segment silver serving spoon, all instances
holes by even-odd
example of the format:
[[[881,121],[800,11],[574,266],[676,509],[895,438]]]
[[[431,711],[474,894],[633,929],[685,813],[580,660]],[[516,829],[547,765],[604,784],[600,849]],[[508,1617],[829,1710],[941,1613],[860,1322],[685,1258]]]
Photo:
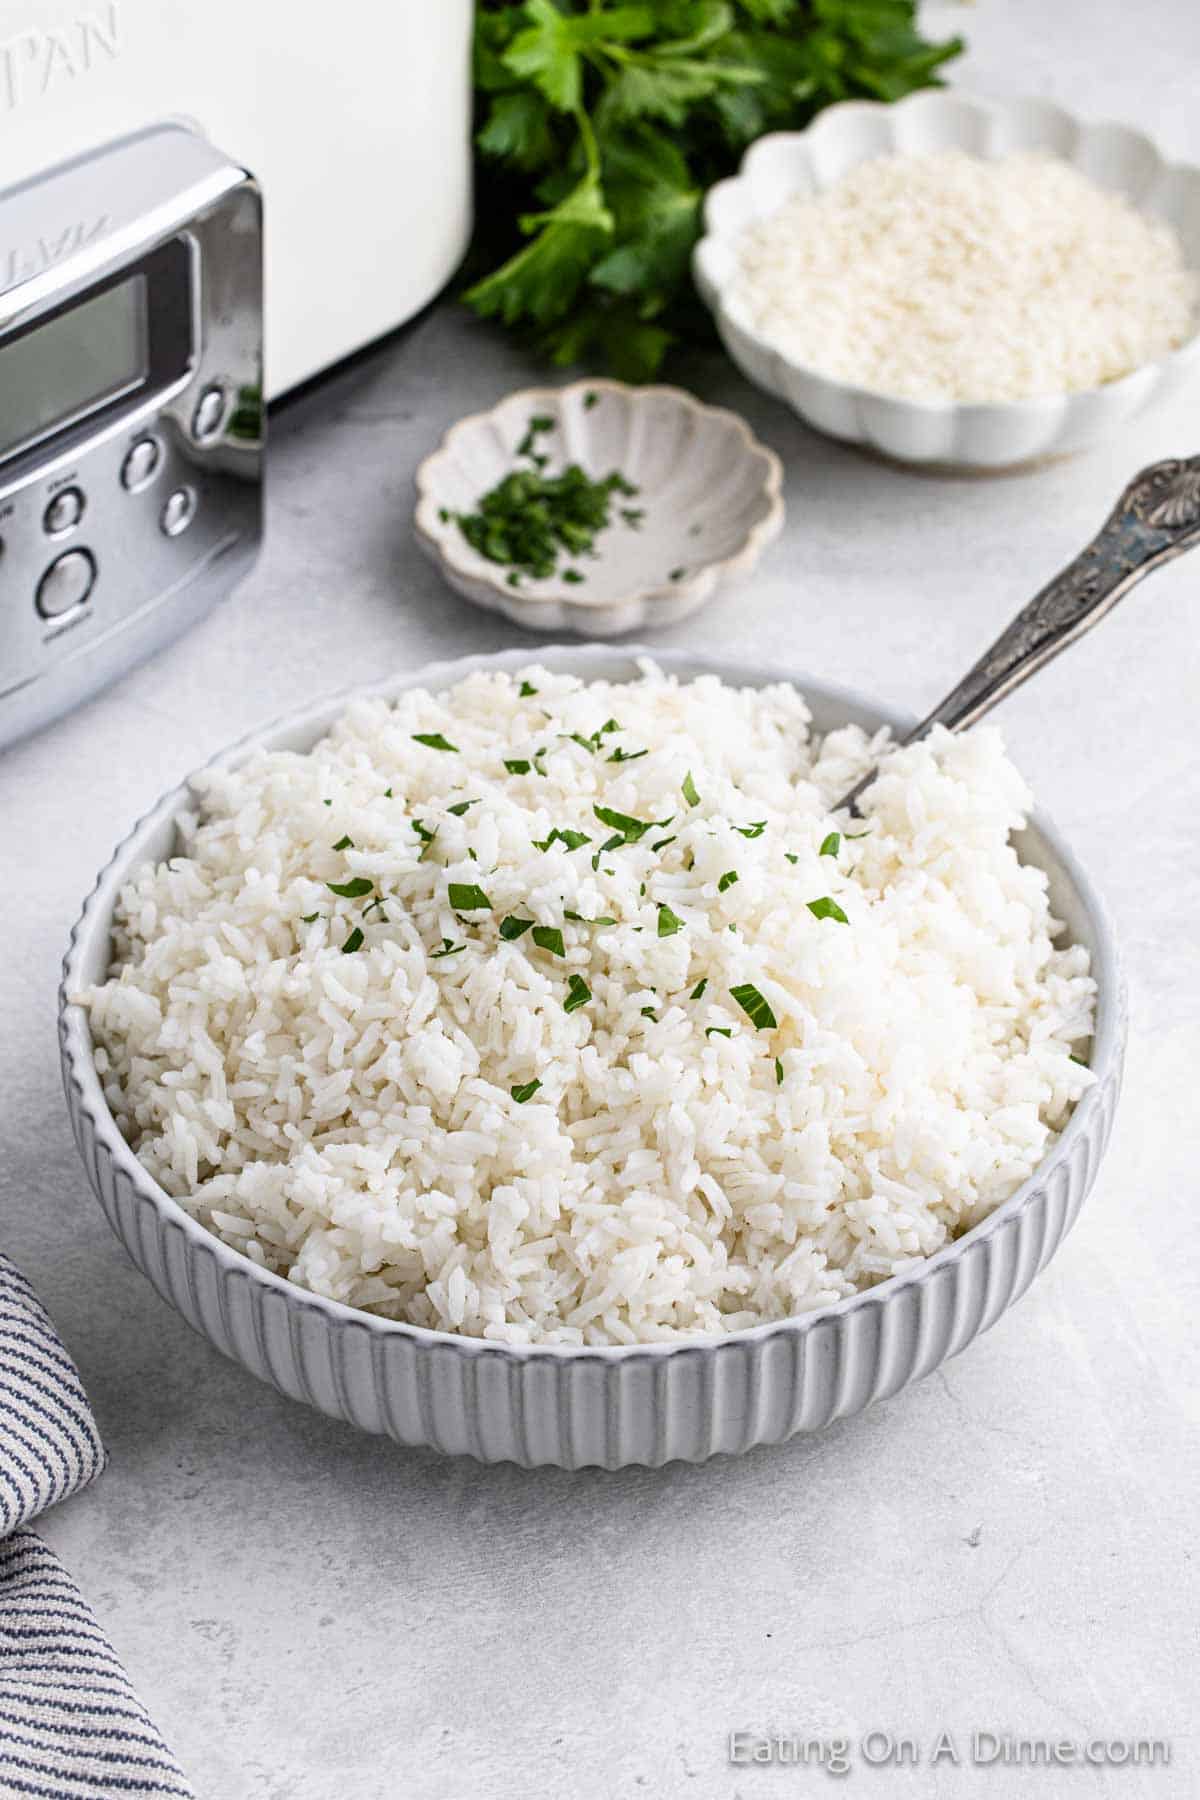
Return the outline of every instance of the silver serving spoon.
[[[1091,542],[1016,615],[1012,622],[938,706],[901,740],[903,746],[920,740],[938,723],[955,732],[973,724],[1042,666],[1100,621],[1149,572],[1200,542],[1200,456],[1162,461],[1143,470],[1129,483],[1109,517]],[[857,813],[857,800],[879,772],[876,765],[837,805]]]

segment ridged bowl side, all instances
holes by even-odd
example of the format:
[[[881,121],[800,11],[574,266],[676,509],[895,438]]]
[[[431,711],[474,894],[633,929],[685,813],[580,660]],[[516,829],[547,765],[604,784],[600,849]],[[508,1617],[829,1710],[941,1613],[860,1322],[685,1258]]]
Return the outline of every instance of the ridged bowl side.
[[[977,469],[997,468],[1069,453],[1111,434],[1158,395],[1179,385],[1200,360],[1200,329],[1177,350],[1101,388],[1001,404],[925,404],[888,397],[823,375],[774,348],[730,293],[737,270],[737,240],[747,225],[768,215],[793,194],[821,192],[861,161],[878,155],[957,148],[991,159],[1022,150],[1041,150],[1059,157],[1099,184],[1117,191],[1142,212],[1171,224],[1181,238],[1191,268],[1200,270],[1200,168],[1171,164],[1144,133],[1113,122],[1085,122],[1058,105],[1035,99],[1001,101],[950,90],[919,93],[895,104],[853,101],[831,106],[804,132],[767,134],[750,148],[736,177],[714,185],[705,202],[705,233],[694,252],[694,277],[732,359],[754,383],[786,400],[803,419],[830,436],[867,446],[895,460]]]
[[[825,1426],[901,1389],[962,1350],[1017,1299],[1054,1254],[1087,1197],[1107,1143],[1120,1087],[1125,1024],[1124,988],[1104,907],[1044,819],[1032,822],[1023,850],[1050,874],[1054,910],[1090,949],[1100,992],[1092,1065],[1098,1077],[1032,1180],[973,1231],[920,1266],[833,1307],[721,1338],[643,1347],[581,1350],[493,1344],[377,1319],[308,1293],[259,1268],[192,1220],[143,1170],[116,1128],[96,1074],[86,1016],[68,997],[107,969],[112,912],[119,888],[139,866],[168,852],[186,788],[165,795],[118,849],[85,906],[65,959],[59,1026],[64,1085],[74,1136],[92,1187],[118,1238],[164,1299],[226,1355],[292,1397],[370,1432],[487,1462],[613,1468],[735,1453]],[[215,760],[233,762],[258,744],[304,748],[321,735],[351,697],[344,694],[257,734]],[[797,677],[821,730],[836,722],[904,724],[860,696]],[[596,678],[629,677],[638,648],[621,653],[598,646],[541,648],[538,661]],[[390,694],[412,685],[444,685],[482,667],[519,668],[531,660],[524,651],[436,666],[370,690]],[[711,669],[733,682],[761,685],[781,672],[678,653],[657,653],[658,662],[684,678]]]

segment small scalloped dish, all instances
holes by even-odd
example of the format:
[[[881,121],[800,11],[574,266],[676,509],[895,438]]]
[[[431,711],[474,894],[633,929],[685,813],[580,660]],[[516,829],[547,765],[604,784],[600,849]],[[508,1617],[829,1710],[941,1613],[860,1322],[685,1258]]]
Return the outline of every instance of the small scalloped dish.
[[[737,242],[746,226],[773,213],[791,196],[825,191],[861,161],[880,156],[955,148],[992,160],[1023,150],[1041,150],[1067,162],[1098,185],[1118,192],[1140,211],[1175,228],[1192,269],[1200,269],[1200,168],[1170,164],[1145,134],[1114,122],[1083,123],[1058,105],[1038,100],[988,100],[951,90],[920,93],[898,103],[846,102],[831,106],[804,132],[768,134],[750,147],[737,177],[715,184],[705,202],[705,234],[694,250],[694,278],[734,362],[754,383],[786,400],[804,420],[829,436],[869,447],[895,460],[965,469],[996,469],[1070,453],[1110,435],[1163,390],[1175,387],[1200,358],[1200,328],[1179,348],[1102,387],[997,404],[922,403],[878,393],[830,378],[789,358],[769,343],[728,292],[738,269]]]
[[[633,387],[612,380],[590,380],[555,389],[528,389],[510,395],[489,412],[469,416],[455,425],[417,471],[416,535],[451,587],[469,600],[537,633],[571,631],[590,638],[678,622],[698,609],[722,585],[748,574],[784,522],[781,462],[732,411],[703,405],[681,389],[663,386]],[[616,469],[638,488],[636,497],[614,499],[610,524],[596,535],[594,550],[576,557],[564,552],[553,576],[510,584],[508,567],[488,560],[468,543],[453,515],[475,511],[481,496],[521,463],[517,450],[536,415],[554,420],[553,429],[538,434],[537,451],[548,456],[548,475],[576,462],[595,480]],[[637,525],[624,520],[623,507],[641,515]],[[573,585],[562,578],[569,568],[583,577]]]

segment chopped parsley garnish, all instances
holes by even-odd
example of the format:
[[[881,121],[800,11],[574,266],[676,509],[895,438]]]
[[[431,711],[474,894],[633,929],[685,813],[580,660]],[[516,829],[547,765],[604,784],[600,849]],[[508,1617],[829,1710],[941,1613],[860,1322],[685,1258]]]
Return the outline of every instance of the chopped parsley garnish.
[[[355,927],[350,933],[342,946],[343,954],[353,953],[359,949],[364,941],[364,934],[360,928]]]
[[[459,952],[467,948],[465,943],[454,944],[451,939],[443,937],[441,941],[441,948],[437,951],[432,953],[431,960],[436,960]]]
[[[370,901],[363,911],[362,917],[365,921],[376,908],[380,909],[381,920],[386,923],[386,916],[383,912],[385,897],[380,894]]]
[[[677,840],[675,834],[654,842],[651,847],[654,852],[658,852]]]
[[[785,857],[790,863],[794,865],[798,863],[799,859],[798,855],[794,853],[785,852]]]
[[[539,431],[553,429],[553,421],[543,427],[535,415],[517,449],[517,456],[529,458],[533,468],[516,467],[477,500],[474,512],[451,514],[466,541],[486,560],[507,567],[509,584],[518,586],[523,576],[542,580],[555,575],[560,554],[577,557],[594,549],[596,535],[610,525],[614,497],[632,497],[638,491],[618,470],[594,481],[578,463],[571,463],[552,476],[545,473],[549,458],[535,448]],[[567,574],[580,580],[577,570]]]
[[[855,841],[867,837],[870,833],[870,826],[866,830],[856,833],[849,833],[845,834],[848,841]]]
[[[334,851],[342,851],[353,846],[353,842],[349,835],[343,835],[332,847]]]
[[[835,831],[828,834],[821,843],[818,855],[836,857],[840,849],[841,841],[841,834]]]
[[[777,1025],[777,1020],[769,1004],[758,989],[752,984],[743,984],[730,989],[732,995],[757,1029],[774,1029]]]
[[[433,841],[437,834],[437,828],[430,829],[422,820],[414,819],[412,823],[412,827],[417,836],[427,845]]]
[[[507,772],[517,775],[529,774],[532,766],[529,760],[523,759],[504,759],[504,766]]]
[[[565,955],[565,946],[562,932],[560,928],[534,925],[532,934],[534,943],[540,948],[560,957]]]
[[[1081,1067],[1086,1068],[1090,1066],[1085,1059],[1069,1052],[1069,1060]]]
[[[571,829],[554,828],[544,840],[533,840],[533,847],[545,853],[557,841],[563,843],[568,851],[573,851],[592,841],[590,835]]]
[[[777,1086],[783,1085],[784,1075],[783,1065],[780,1058],[776,1057],[774,1063]]]
[[[652,1006],[646,1006],[641,1009],[641,1016],[649,1019],[653,1022],[657,1022],[657,1014],[655,1010]]]
[[[686,570],[682,565],[670,570],[669,577],[670,582],[678,582],[684,577]]]
[[[586,579],[585,575],[579,570],[573,568],[569,568],[563,571],[561,579],[567,584],[574,585],[583,583]]]
[[[586,1003],[592,998],[591,991],[584,980],[574,972],[569,978],[567,998],[563,1001],[564,1011],[571,1013]]]
[[[626,763],[639,759],[649,754],[648,748],[632,752],[627,752],[619,747],[606,758],[606,762],[619,764]]]
[[[832,919],[838,922],[849,924],[848,917],[839,905],[829,896],[824,896],[816,900],[807,902],[808,910],[818,919]]]
[[[323,804],[328,807],[331,807],[333,803],[332,799],[327,798],[323,800]]]
[[[602,916],[590,919],[579,913],[565,908],[564,916],[569,920],[593,926],[602,927],[611,926],[617,923],[615,918],[607,916]]]
[[[414,741],[432,749],[445,752],[457,752],[459,748],[450,742],[440,733],[421,733],[412,734]]]
[[[345,883],[326,883],[327,887],[338,896],[348,898],[360,898],[372,892],[374,884],[372,880],[364,877],[355,877]]]
[[[491,910],[492,904],[489,898],[478,885],[450,882],[448,889],[449,901],[452,908],[461,912],[477,910]]]
[[[319,916],[319,912],[315,912],[301,916],[301,922],[308,924],[315,922]]]
[[[499,929],[501,939],[508,941],[514,941],[519,938],[534,925],[533,919],[524,919],[515,915],[507,915],[501,922]]]
[[[384,797],[391,799],[393,796],[393,790],[390,786],[384,790]]]
[[[476,799],[472,799],[450,805],[447,809],[451,815],[460,817],[464,816],[470,807],[480,802]]]
[[[719,1035],[726,1038],[732,1038],[732,1030],[729,1028],[711,1026],[706,1029],[705,1034],[707,1038],[713,1035]]]
[[[739,834],[748,839],[755,839],[761,836],[766,828],[766,821],[759,821],[745,827],[733,827]]]
[[[599,396],[597,392],[593,390],[588,390],[583,397],[583,405],[585,410],[591,410],[598,402]]]
[[[692,991],[689,997],[694,1000],[702,997],[708,985],[708,978],[706,977],[700,980]]]
[[[518,690],[520,697],[532,697],[537,695],[539,690],[530,684],[527,680],[523,679]]]
[[[539,1090],[542,1084],[539,1079],[536,1078],[526,1083],[512,1086],[510,1090],[511,1097],[519,1104],[525,1104]]]
[[[540,435],[553,431],[556,422],[550,415],[533,415],[530,419],[525,433],[517,446],[515,454],[521,457],[533,457],[536,449],[536,438]]]
[[[638,841],[657,824],[664,827],[670,824],[673,816],[661,820],[642,821],[611,808],[594,805],[593,810],[598,820],[620,834],[615,843],[611,841],[601,848],[615,847],[622,842],[633,843]]]
[[[657,935],[661,938],[673,935],[683,928],[683,922],[667,905],[659,903],[658,911]]]
[[[718,882],[718,892],[724,892],[739,880],[739,876],[737,871],[731,870],[723,873]]]
[[[689,806],[694,807],[701,803],[699,794],[696,788],[693,777],[690,770],[685,776],[681,789],[682,794]]]

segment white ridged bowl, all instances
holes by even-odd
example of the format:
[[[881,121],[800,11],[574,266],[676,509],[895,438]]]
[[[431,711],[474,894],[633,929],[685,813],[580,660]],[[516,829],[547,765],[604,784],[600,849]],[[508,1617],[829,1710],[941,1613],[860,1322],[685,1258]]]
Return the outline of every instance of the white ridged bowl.
[[[1200,358],[1200,330],[1174,352],[1101,388],[1002,404],[924,404],[879,394],[820,374],[774,348],[730,292],[737,268],[736,244],[745,226],[775,211],[791,194],[824,191],[858,163],[875,156],[956,147],[990,159],[1029,149],[1044,150],[1070,163],[1099,185],[1116,190],[1146,214],[1171,223],[1183,242],[1190,268],[1200,268],[1200,168],[1170,164],[1144,133],[1114,122],[1084,122],[1057,105],[1041,100],[990,100],[950,90],[922,92],[897,103],[847,102],[829,107],[805,132],[764,135],[746,154],[737,177],[714,185],[705,202],[705,234],[694,250],[694,278],[733,360],[753,382],[786,400],[808,423],[831,436],[868,447],[897,460],[972,469],[998,468],[1075,451],[1110,434],[1162,392],[1177,385]]]
[[[567,631],[588,637],[605,637],[677,623],[706,603],[721,588],[748,575],[784,520],[781,463],[735,412],[702,404],[682,389],[597,379],[510,394],[492,410],[459,420],[416,472],[415,536],[453,589],[469,600],[539,634]],[[509,586],[506,570],[474,550],[449,514],[474,511],[478,498],[512,470],[531,416],[552,418],[555,429],[539,438],[539,449],[550,455],[549,473],[575,461],[595,480],[616,469],[638,486],[637,497],[615,503],[612,524],[597,536],[594,555],[563,558],[554,576]],[[644,520],[636,531],[619,519],[621,504],[642,509]],[[560,570],[575,566],[586,578],[575,586],[562,581]]]
[[[1022,854],[1048,872],[1054,911],[1090,952],[1100,994],[1091,1062],[1097,1077],[1035,1175],[980,1225],[918,1267],[828,1308],[723,1337],[616,1349],[502,1345],[392,1322],[321,1298],[263,1270],[192,1220],[141,1167],[111,1117],[94,1063],[87,1014],[66,996],[107,976],[113,910],[119,891],[140,867],[173,853],[176,818],[190,803],[183,784],[165,795],[120,845],[87,901],[65,958],[59,1025],[64,1084],[74,1134],[93,1189],[120,1240],[160,1294],[221,1351],[289,1395],[371,1432],[488,1461],[616,1468],[733,1453],[825,1426],[924,1376],[990,1326],[1049,1261],[1077,1216],[1104,1151],[1120,1086],[1126,1008],[1115,946],[1103,905],[1046,820],[1035,819],[1022,838]],[[340,694],[246,739],[215,761],[236,762],[257,746],[305,750],[327,730],[352,696]],[[903,727],[912,722],[853,693],[797,675],[820,731],[846,722]],[[559,646],[537,650],[538,660],[588,678],[629,679],[641,650]],[[364,690],[388,696],[415,685],[445,686],[480,668],[520,668],[530,657],[521,650],[436,665]],[[758,687],[785,675],[778,668],[658,651],[655,660],[684,679],[712,669],[732,683]]]

